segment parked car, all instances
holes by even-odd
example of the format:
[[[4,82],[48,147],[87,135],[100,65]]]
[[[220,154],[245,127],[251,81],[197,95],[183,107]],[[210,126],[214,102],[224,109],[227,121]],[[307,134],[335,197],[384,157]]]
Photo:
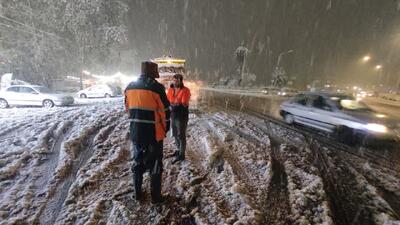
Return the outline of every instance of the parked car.
[[[74,98],[71,96],[63,94],[57,94],[53,92],[47,88],[42,86],[26,85],[14,85],[0,91],[0,108],[6,108],[13,105],[18,106],[42,106],[48,108],[50,108],[56,105],[59,106],[70,105],[74,103]]]
[[[80,98],[103,98],[101,97],[109,98],[117,96],[121,94],[118,88],[108,85],[94,85],[82,90],[77,93]]]
[[[361,102],[355,100],[353,96],[337,93],[304,92],[297,95],[281,104],[280,109],[280,114],[286,123],[291,124],[297,123],[327,132],[336,134],[339,139],[346,143],[354,143],[365,137],[366,135],[374,137],[385,138],[397,138],[400,130],[400,124],[394,120],[385,115],[377,113]]]

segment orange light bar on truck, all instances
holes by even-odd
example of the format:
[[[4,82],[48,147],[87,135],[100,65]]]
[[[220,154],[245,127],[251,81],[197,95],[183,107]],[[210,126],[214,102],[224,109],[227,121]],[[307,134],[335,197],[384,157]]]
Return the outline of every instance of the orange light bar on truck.
[[[154,62],[158,64],[185,64],[186,60],[180,59],[155,59]]]

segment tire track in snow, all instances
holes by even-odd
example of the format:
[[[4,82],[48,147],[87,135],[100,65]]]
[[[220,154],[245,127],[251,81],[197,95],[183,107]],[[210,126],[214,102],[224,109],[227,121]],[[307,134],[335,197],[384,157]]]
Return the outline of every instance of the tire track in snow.
[[[214,183],[211,172],[209,168],[205,168],[202,162],[207,161],[207,156],[203,155],[199,152],[194,151],[191,149],[200,149],[204,146],[198,146],[197,142],[193,142],[192,135],[187,142],[190,143],[190,147],[187,152],[188,159],[190,160],[191,164],[194,168],[193,174],[196,178],[191,181],[191,183],[199,183],[202,191],[201,195],[207,196],[216,206],[217,211],[222,217],[221,219],[227,220],[228,219],[235,215],[228,203],[228,201],[224,195],[219,192]]]
[[[46,159],[47,163],[39,165],[38,171],[39,171],[37,174],[38,178],[35,183],[38,188],[41,185],[45,185],[46,187],[50,185],[49,182],[59,162],[59,157],[62,145],[62,144],[66,139],[68,137],[72,130],[73,122],[71,121],[66,121],[61,129],[60,134],[56,138],[52,147],[49,153],[49,157]],[[44,196],[46,193],[46,189],[44,190],[38,190],[39,192],[39,196]]]
[[[241,121],[242,123],[240,129],[234,126],[229,126],[226,122],[221,119],[212,118],[211,119],[240,136],[252,142],[256,142],[261,146],[268,144],[270,145],[271,151],[270,157],[265,156],[266,160],[271,160],[272,177],[267,190],[259,198],[259,210],[263,213],[264,219],[263,223],[272,224],[291,224],[290,218],[289,195],[287,185],[288,185],[287,176],[283,166],[278,157],[277,152],[280,146],[280,143],[261,130],[256,126],[248,121]],[[263,135],[268,135],[269,143],[265,143],[265,138],[259,137]],[[251,132],[245,132],[241,130],[244,129]],[[230,115],[231,118],[234,115]]]
[[[279,192],[290,205],[290,209],[285,208],[285,201],[278,202],[277,205],[281,204],[281,210],[277,210],[276,207],[269,207],[266,209],[265,205],[268,205],[267,198],[271,198],[268,193],[278,186],[271,183],[272,190],[266,190],[264,194],[259,195],[261,202],[261,211],[269,218],[275,218],[278,224],[285,223],[291,224],[292,223],[305,223],[318,224],[323,222],[327,224],[333,224],[332,220],[329,215],[329,211],[326,200],[325,192],[323,191],[322,182],[320,175],[315,173],[315,168],[311,166],[311,162],[308,156],[304,157],[302,150],[298,148],[305,144],[296,137],[289,141],[295,143],[296,155],[287,154],[278,149],[285,146],[280,144],[286,142],[284,138],[287,134],[277,133],[261,120],[252,117],[248,115],[233,111],[229,114],[229,118],[235,118],[234,121],[241,121],[238,123],[224,120],[220,120],[228,126],[231,125],[235,130],[239,130],[235,127],[240,127],[239,134],[243,132],[245,137],[250,134],[260,141],[270,143],[273,159],[276,164],[283,166],[283,171],[283,175],[287,174],[286,179],[289,183],[283,188],[278,188],[285,191]],[[287,219],[279,220],[280,215],[274,211],[286,212]],[[308,204],[303,200],[302,195],[312,199]],[[277,172],[282,174],[279,170],[279,167]],[[304,207],[306,203],[308,209]],[[285,193],[286,192],[290,196],[288,197]],[[301,157],[292,157],[297,155]],[[266,136],[270,138],[265,139]]]
[[[83,166],[93,153],[94,139],[102,127],[107,126],[107,124],[102,124],[106,121],[107,114],[102,114],[98,120],[95,120],[95,124],[90,124],[81,134],[81,135],[72,140],[67,142],[68,146],[63,147],[67,149],[72,152],[73,160],[70,165],[66,165],[66,173],[59,184],[57,180],[53,180],[56,182],[48,193],[46,203],[40,211],[36,215],[35,223],[44,224],[54,224],[68,194],[69,190],[71,186],[75,181],[79,169]],[[113,118],[118,118],[114,114]],[[57,192],[54,191],[58,188]]]
[[[390,213],[390,209],[386,208],[385,203],[381,201],[381,200],[376,193],[371,192],[366,181],[360,179],[364,179],[344,160],[340,158],[340,155],[329,152],[319,149],[319,145],[311,140],[310,146],[317,158],[316,159],[317,165],[321,173],[326,191],[330,200],[331,210],[332,208],[334,222],[339,225],[351,224],[358,225],[367,225],[365,224],[377,225],[385,222],[378,219],[386,219],[380,217],[379,213]]]
[[[96,133],[93,133],[88,136],[88,140],[83,145],[80,153],[75,157],[79,160],[74,162],[69,171],[68,174],[62,182],[58,186],[58,190],[55,194],[46,205],[43,213],[40,219],[40,224],[54,224],[55,221],[68,194],[69,189],[72,184],[76,179],[76,175],[79,169],[86,161],[90,156],[90,151],[93,146],[93,140]]]
[[[384,199],[379,196],[375,191],[374,187],[363,177],[352,168],[352,162],[345,157],[340,160],[335,158],[345,156],[344,152],[334,151],[332,145],[320,146],[315,150],[315,144],[308,144],[304,136],[300,131],[300,142],[305,143],[310,148],[314,148],[314,156],[316,153],[322,153],[330,149],[335,156],[330,156],[326,158],[318,157],[314,159],[315,166],[320,170],[319,174],[323,179],[325,192],[330,200],[330,207],[334,217],[334,222],[338,224],[381,224],[397,218]],[[284,140],[289,143],[299,143],[297,136],[294,140]],[[280,130],[295,132],[281,125]],[[322,164],[326,165],[322,167],[330,167],[333,171],[325,170],[321,169]],[[278,132],[280,136],[285,136],[284,132]]]
[[[377,191],[378,195],[382,197],[390,206],[393,209],[394,213],[394,217],[398,220],[400,220],[400,197],[398,196],[394,193],[379,185],[380,184],[375,184],[375,186],[377,189]],[[371,182],[369,179],[368,181],[371,183]]]
[[[130,160],[127,156],[129,147],[126,132],[121,132],[122,130],[127,131],[127,127],[122,118],[114,122],[115,118],[105,123],[111,124],[102,128],[97,134],[94,139],[93,153],[89,160],[78,170],[75,181],[71,184],[64,204],[56,220],[56,224],[63,224],[67,223],[72,224],[101,224],[109,223],[109,218],[121,210],[119,203],[113,200],[117,199],[116,193],[121,193],[125,187],[127,183],[124,181],[127,174],[125,161]],[[123,210],[125,215],[127,210]]]
[[[289,196],[288,187],[288,179],[284,167],[277,156],[277,152],[279,148],[280,144],[275,141],[276,140],[271,139],[272,172],[273,173],[269,187],[267,193],[267,197],[263,199],[265,206],[264,210],[265,216],[265,223],[270,224],[283,225],[288,225],[293,223],[290,220],[290,206],[288,196]]]
[[[326,193],[329,203],[329,207],[332,215],[333,222],[338,225],[357,224],[361,224],[356,221],[360,216],[360,213],[365,213],[361,216],[367,221],[372,221],[367,218],[371,216],[366,214],[363,208],[358,202],[350,193],[352,192],[347,189],[352,186],[348,186],[343,184],[342,172],[335,171],[333,164],[327,158],[324,152],[324,150],[316,148],[316,143],[310,143],[302,134],[298,134],[299,137],[303,139],[303,142],[297,139],[288,140],[287,137],[291,137],[291,135],[287,135],[293,131],[285,129],[279,133],[280,137],[273,136],[281,142],[304,145],[308,146],[312,150],[314,158],[313,162],[318,169],[322,179],[325,193]],[[266,122],[269,131],[274,132],[278,128],[273,124]],[[368,225],[372,223],[364,223]]]
[[[14,202],[13,208],[16,210],[22,209],[21,213],[14,213],[15,218],[22,221],[29,220],[29,218],[34,212],[31,210],[36,208],[38,203],[43,196],[43,189],[37,189],[37,187],[44,186],[46,185],[47,181],[50,177],[50,174],[45,175],[40,173],[43,171],[50,172],[49,168],[47,168],[47,161],[46,156],[51,156],[58,140],[56,139],[62,139],[62,130],[67,129],[70,124],[64,123],[60,123],[60,120],[54,119],[41,124],[36,121],[32,121],[27,127],[31,127],[40,126],[36,131],[36,139],[31,146],[30,150],[26,147],[22,148],[22,154],[26,156],[23,164],[17,169],[19,172],[19,177],[14,178],[13,186],[7,188],[7,191],[1,193],[10,196],[8,197],[2,196],[2,199],[6,199],[12,201],[12,196],[21,196],[20,200]],[[45,116],[41,117],[40,121],[44,121],[49,118]],[[5,156],[9,153],[6,153],[1,156]],[[22,190],[21,187],[27,187]],[[59,128],[58,128],[60,124],[63,125]],[[14,160],[10,160],[11,163]]]
[[[400,178],[398,177],[400,174],[393,174],[391,170],[387,170],[384,168],[377,168],[373,167],[374,165],[361,161],[357,158],[352,157],[351,155],[343,154],[343,157],[347,158],[349,163],[353,166],[355,170],[363,176],[369,183],[375,187],[378,195],[388,203],[393,210],[396,218],[400,218]]]
[[[251,143],[255,144],[254,148],[261,150],[265,152],[259,152],[266,161],[265,164],[269,163],[270,159],[267,155],[265,151],[266,143],[259,139],[259,138],[252,135],[241,132],[239,129],[231,127],[220,119],[207,115],[200,114],[200,123],[209,133],[213,134],[218,143],[217,146],[223,146],[223,158],[230,166],[234,175],[239,181],[240,185],[235,184],[233,188],[237,190],[243,198],[244,204],[249,206],[254,212],[254,217],[251,223],[262,223],[264,215],[263,204],[258,200],[258,196],[266,194],[267,186],[264,189],[260,188],[260,184],[254,182],[254,175],[259,176],[259,175],[254,174],[244,166],[239,158],[244,156],[242,155],[235,156],[237,155],[233,151],[233,146],[223,143],[232,137],[228,134],[233,134],[238,136],[244,140],[244,143]],[[220,133],[215,130],[221,130],[221,132],[227,132],[225,137]],[[264,183],[269,183],[269,179],[266,180],[262,179]],[[222,130],[217,126],[223,126]],[[214,123],[214,125],[210,124]]]

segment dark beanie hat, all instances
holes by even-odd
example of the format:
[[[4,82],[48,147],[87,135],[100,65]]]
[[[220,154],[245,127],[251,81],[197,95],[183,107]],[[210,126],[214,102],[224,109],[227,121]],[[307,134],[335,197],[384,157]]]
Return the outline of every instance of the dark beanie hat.
[[[146,76],[153,78],[159,78],[158,65],[156,63],[148,61],[144,61],[146,62],[142,62],[141,67],[141,72]]]

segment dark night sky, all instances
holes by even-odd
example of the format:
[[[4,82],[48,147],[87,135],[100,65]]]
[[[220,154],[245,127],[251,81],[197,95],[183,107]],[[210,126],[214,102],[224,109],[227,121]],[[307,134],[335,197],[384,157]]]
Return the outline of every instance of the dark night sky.
[[[297,85],[303,85],[315,78],[336,80],[338,82],[354,81],[358,83],[371,83],[376,80],[377,72],[372,68],[377,64],[384,64],[384,75],[394,83],[399,75],[400,45],[400,1],[394,0],[163,0],[132,0],[127,21],[130,43],[129,48],[134,51],[133,63],[137,64],[142,60],[157,57],[164,54],[187,58],[188,62],[188,70],[199,70],[202,79],[215,79],[219,76],[226,76],[234,73],[237,66],[234,56],[235,50],[243,40],[251,52],[248,59],[249,72],[256,74],[258,81],[265,83],[271,76],[271,72],[279,54],[290,49],[295,49],[294,53],[284,56],[281,62],[290,76],[297,76]],[[368,52],[374,58],[367,64],[362,64],[359,59]]]

